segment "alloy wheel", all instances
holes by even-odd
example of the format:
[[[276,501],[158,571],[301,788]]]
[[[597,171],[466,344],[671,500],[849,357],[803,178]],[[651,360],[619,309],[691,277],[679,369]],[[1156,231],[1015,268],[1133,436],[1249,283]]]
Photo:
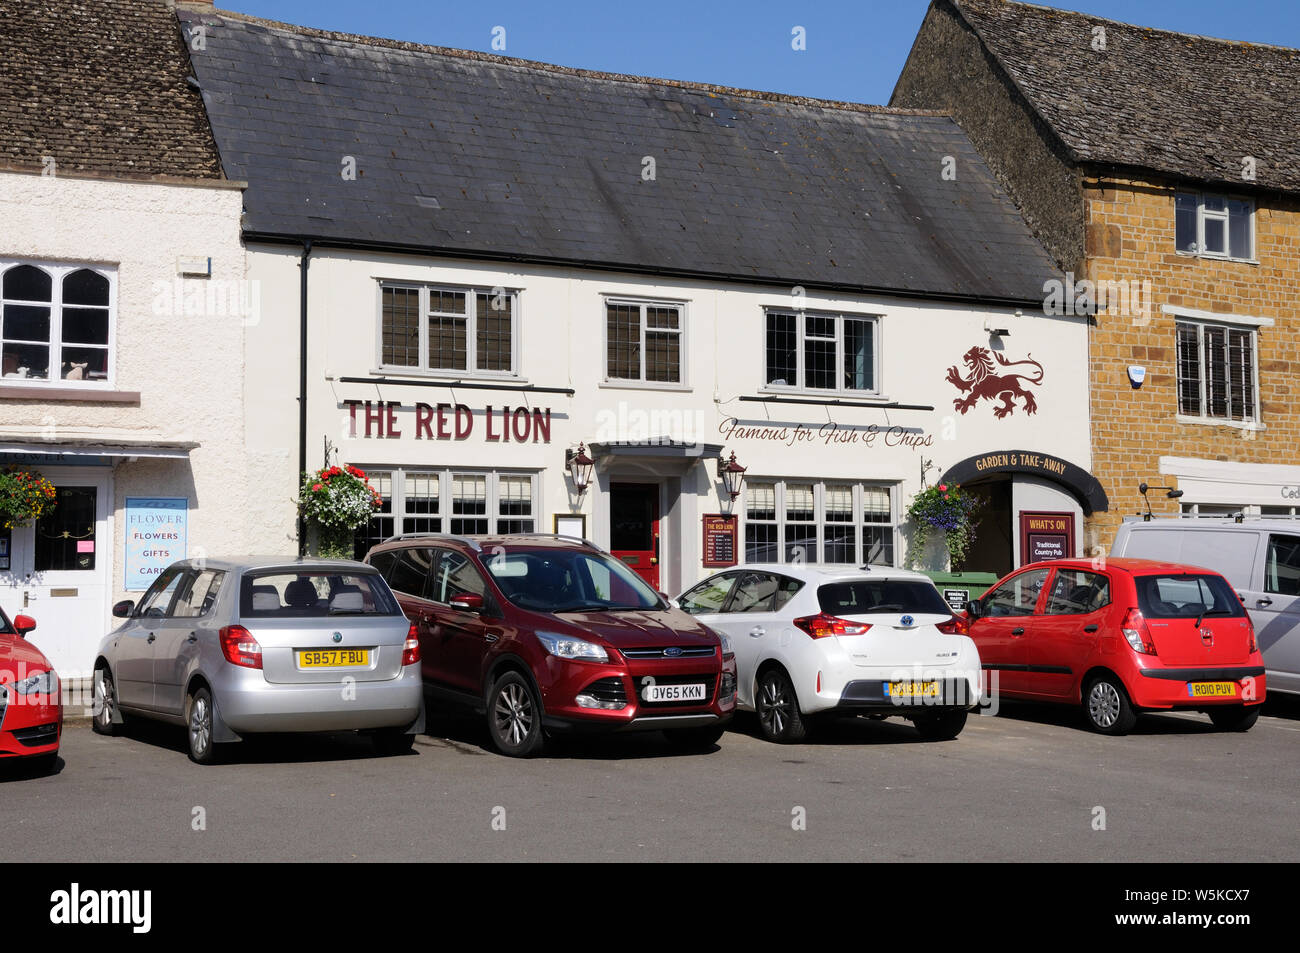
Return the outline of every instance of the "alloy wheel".
[[[783,680],[778,677],[769,676],[763,683],[759,706],[760,720],[770,736],[776,737],[782,735],[790,719],[790,701],[785,691]]]
[[[505,685],[498,694],[494,710],[494,714],[498,735],[514,748],[520,746],[528,737],[533,725],[533,711],[531,698],[523,685],[516,683]]]
[[[94,681],[94,697],[93,701],[95,716],[102,728],[107,729],[112,725],[112,700],[107,689],[106,682],[108,678],[107,674],[101,670]]]
[[[1116,722],[1119,716],[1121,708],[1121,700],[1115,686],[1108,681],[1102,680],[1094,683],[1089,694],[1088,704],[1090,717],[1097,726],[1103,728],[1111,728]]]
[[[189,727],[191,743],[191,750],[200,755],[207,750],[211,743],[212,733],[212,717],[210,708],[206,697],[200,695],[195,697],[193,701]]]

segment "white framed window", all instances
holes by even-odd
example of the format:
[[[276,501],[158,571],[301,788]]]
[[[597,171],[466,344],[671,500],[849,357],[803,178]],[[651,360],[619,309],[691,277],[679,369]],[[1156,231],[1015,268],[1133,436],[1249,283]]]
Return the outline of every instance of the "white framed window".
[[[799,563],[806,562],[895,565],[896,513],[893,486],[885,484],[855,483],[844,481],[785,480],[746,477],[744,490],[743,527],[745,562]]]
[[[1180,515],[1189,518],[1234,518],[1239,515],[1246,519],[1268,519],[1291,520],[1300,519],[1300,507],[1287,505],[1235,504],[1185,502],[1180,502]]]
[[[604,304],[605,353],[606,357],[605,380],[612,383],[628,382],[681,387],[685,382],[685,308],[680,302],[650,301],[606,297]]]
[[[879,393],[879,318],[875,316],[817,312],[802,312],[767,309],[765,313],[765,366],[764,381],[766,389],[866,395]]]
[[[383,281],[379,285],[379,365],[381,369],[455,376],[518,377],[520,344],[519,293],[513,290],[429,285]]]
[[[1183,416],[1216,421],[1236,421],[1253,424],[1259,420],[1258,403],[1257,328],[1179,318],[1175,321],[1178,404],[1178,413]]]
[[[392,536],[405,533],[447,533],[457,535],[479,535],[536,532],[539,494],[539,474],[535,472],[486,471],[457,468],[399,468],[365,467],[368,479],[379,492],[383,501],[366,526],[359,528],[354,539],[354,554],[359,560],[374,545]]]
[[[91,387],[112,385],[114,372],[114,346],[116,311],[116,269],[112,267],[23,261],[0,259],[0,384],[44,382]]]
[[[1178,252],[1192,255],[1250,261],[1254,261],[1254,203],[1248,200],[1207,193],[1189,192],[1175,192],[1175,215],[1176,247]]]

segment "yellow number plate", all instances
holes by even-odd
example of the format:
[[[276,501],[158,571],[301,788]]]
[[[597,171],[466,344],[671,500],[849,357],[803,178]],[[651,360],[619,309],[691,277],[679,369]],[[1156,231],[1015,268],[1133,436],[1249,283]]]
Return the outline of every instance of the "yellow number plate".
[[[299,667],[303,669],[349,667],[365,666],[369,664],[369,650],[363,649],[328,649],[324,650],[299,650],[298,655]]]
[[[1201,682],[1199,683],[1188,683],[1189,697],[1236,697],[1236,682]]]
[[[889,693],[891,698],[937,698],[939,694],[939,683],[935,681],[908,681],[906,682],[893,682],[889,684]]]

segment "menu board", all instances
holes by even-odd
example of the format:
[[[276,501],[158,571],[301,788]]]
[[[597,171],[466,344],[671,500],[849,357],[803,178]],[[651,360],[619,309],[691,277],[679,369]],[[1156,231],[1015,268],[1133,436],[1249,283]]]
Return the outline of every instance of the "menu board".
[[[1074,557],[1074,545],[1075,531],[1073,514],[1062,513],[1021,512],[1020,516],[1021,532],[1021,565],[1046,560]]]
[[[723,568],[737,565],[738,517],[731,515],[711,514],[703,516],[703,565],[707,568]]]

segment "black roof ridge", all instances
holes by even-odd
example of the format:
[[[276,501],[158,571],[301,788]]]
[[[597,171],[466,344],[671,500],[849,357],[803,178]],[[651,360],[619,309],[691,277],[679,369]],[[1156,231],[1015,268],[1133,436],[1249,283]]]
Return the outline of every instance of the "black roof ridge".
[[[347,33],[265,19],[248,14],[214,8],[211,13],[181,6],[178,11],[204,18],[215,16],[297,35],[343,43],[349,43],[434,56],[444,56],[495,65],[553,73],[601,81],[662,86],[718,95],[738,96],[762,101],[871,114],[925,117],[952,118],[949,110],[906,108],[793,95],[773,91],[753,90],[694,81],[616,73],[561,65],[478,51],[416,43],[409,41]]]
[[[1043,4],[1026,2],[1022,0],[949,0],[960,12],[966,5],[995,4],[1005,6],[1035,9],[1059,15],[1082,18],[1090,21],[1124,27],[1135,30],[1240,47],[1260,48],[1290,52],[1300,55],[1300,48],[1275,44],[1238,40],[1148,26],[1070,9]],[[970,24],[972,28],[979,32],[975,24]]]

